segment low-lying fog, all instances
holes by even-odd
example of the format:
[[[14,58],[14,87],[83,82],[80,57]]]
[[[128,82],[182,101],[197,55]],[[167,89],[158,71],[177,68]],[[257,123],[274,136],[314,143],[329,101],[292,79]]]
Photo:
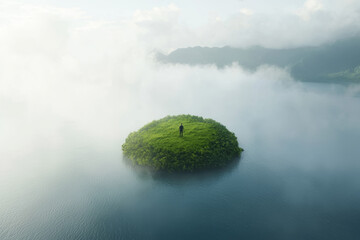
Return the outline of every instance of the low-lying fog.
[[[184,224],[196,214],[198,233],[207,220],[203,214],[211,208],[220,215],[209,215],[219,220],[209,225],[239,236],[259,236],[256,232],[265,234],[272,228],[275,236],[291,236],[301,230],[296,226],[302,226],[308,231],[318,228],[331,229],[332,225],[319,217],[324,211],[329,220],[336,216],[337,226],[350,226],[360,219],[351,213],[359,213],[359,171],[360,109],[359,86],[349,86],[302,83],[293,80],[286,69],[264,66],[251,73],[236,65],[222,69],[211,66],[194,67],[179,65],[162,65],[154,60],[152,53],[111,27],[93,26],[95,30],[81,29],[63,33],[61,24],[56,31],[35,24],[39,29],[18,28],[22,31],[10,32],[11,38],[3,39],[0,80],[0,238],[5,239],[47,239],[76,238],[82,239],[101,238],[116,239],[118,228],[125,238],[162,238],[165,231],[182,232],[175,226]],[[128,134],[152,120],[175,114],[193,114],[217,120],[234,132],[245,151],[240,162],[229,174],[213,180],[205,180],[194,188],[191,181],[183,185],[168,183],[158,186],[152,178],[140,177],[122,161],[121,146]],[[243,218],[252,219],[251,232],[242,232],[234,225],[221,225],[240,217],[230,214],[236,207],[248,206]],[[317,206],[321,209],[319,215],[301,215],[301,221],[289,216],[295,212],[312,210]],[[340,228],[337,237],[346,232],[353,238],[356,234],[355,228]],[[279,216],[264,210],[272,200]],[[225,209],[222,202],[219,209],[214,208],[216,199],[226,202],[233,210]],[[41,39],[32,35],[35,30],[47,32]],[[278,229],[286,223],[288,228],[284,233]],[[307,225],[306,218],[311,216],[313,226]],[[180,199],[176,206],[168,204],[175,199]],[[260,209],[257,215],[248,209]],[[115,226],[112,232],[109,228],[112,222]],[[268,186],[276,186],[273,193]],[[245,219],[236,223],[241,227]],[[269,220],[268,225],[258,219]],[[278,207],[284,201],[284,209]],[[194,194],[199,201],[192,200]]]
[[[161,65],[148,59],[123,63],[114,60],[113,69],[118,73],[111,77],[100,60],[85,72],[77,74],[67,70],[60,62],[32,62],[36,71],[12,80],[23,82],[19,84],[3,78],[1,83],[10,89],[1,93],[0,178],[0,204],[2,234],[9,239],[21,237],[17,229],[39,224],[43,226],[57,218],[68,223],[62,218],[72,216],[72,207],[86,215],[88,201],[109,201],[117,206],[111,198],[114,194],[121,205],[144,197],[142,191],[148,187],[146,180],[140,181],[122,161],[121,145],[128,134],[150,121],[170,115],[187,113],[212,118],[222,123],[235,133],[245,152],[238,167],[240,169],[248,164],[276,171],[304,173],[300,184],[290,176],[286,178],[282,196],[296,202],[302,202],[308,195],[309,189],[340,187],[338,198],[340,205],[355,204],[359,199],[358,175],[360,150],[357,146],[360,138],[360,128],[358,122],[360,118],[360,100],[352,90],[354,86],[320,85],[294,82],[284,70],[264,66],[254,73],[246,73],[237,65],[221,70],[213,66],[197,67]],[[320,186],[306,179],[307,174],[331,176],[332,182],[319,182]],[[250,169],[251,174],[261,179],[263,173]],[[42,76],[34,76],[43,70],[48,71]],[[30,232],[40,231],[24,230],[27,237]],[[96,195],[89,197],[89,191]]]

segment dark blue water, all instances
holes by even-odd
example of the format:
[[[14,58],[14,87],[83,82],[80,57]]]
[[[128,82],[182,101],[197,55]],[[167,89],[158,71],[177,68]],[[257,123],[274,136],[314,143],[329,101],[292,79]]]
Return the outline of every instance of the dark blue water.
[[[222,170],[190,175],[157,175],[129,167],[122,159],[121,145],[129,132],[137,129],[128,128],[126,122],[135,121],[140,126],[149,119],[124,119],[121,129],[113,134],[112,138],[93,137],[77,126],[67,122],[61,123],[60,137],[51,136],[49,132],[43,136],[33,135],[30,140],[41,144],[31,145],[27,142],[19,147],[9,148],[2,151],[1,167],[0,200],[0,239],[194,239],[360,239],[360,132],[359,121],[360,101],[357,97],[345,95],[343,91],[328,90],[324,93],[313,87],[301,89],[301,94],[295,98],[297,90],[277,101],[259,100],[255,103],[247,102],[248,107],[240,106],[229,108],[225,102],[222,109],[200,113],[222,122],[237,135],[240,144],[245,150],[239,162]],[[196,109],[189,111],[194,115]]]

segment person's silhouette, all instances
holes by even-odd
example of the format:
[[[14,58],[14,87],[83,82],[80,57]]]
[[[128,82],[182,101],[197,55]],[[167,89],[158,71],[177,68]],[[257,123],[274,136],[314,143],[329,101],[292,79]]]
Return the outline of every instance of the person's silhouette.
[[[183,136],[184,127],[181,122],[181,125],[179,127],[179,132],[180,136]]]

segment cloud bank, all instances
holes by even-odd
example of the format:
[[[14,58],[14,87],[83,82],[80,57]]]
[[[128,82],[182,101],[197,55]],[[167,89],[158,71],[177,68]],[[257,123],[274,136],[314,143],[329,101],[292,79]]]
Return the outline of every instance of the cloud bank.
[[[183,47],[196,46],[222,47],[226,45],[234,47],[245,47],[257,45],[270,48],[285,48],[305,46],[317,46],[326,43],[333,42],[340,39],[358,35],[360,28],[360,4],[355,1],[346,1],[342,2],[330,1],[306,0],[301,7],[286,11],[266,12],[257,12],[254,10],[246,8],[242,8],[236,11],[231,15],[224,17],[214,16],[209,18],[207,23],[198,27],[193,27],[190,25],[184,25],[179,22],[179,15],[181,15],[181,10],[175,6],[171,6],[149,10],[136,12],[137,27],[148,33],[156,33],[156,41],[148,35],[143,38],[150,42],[153,47],[165,50]],[[288,3],[284,3],[284,10],[286,8]]]

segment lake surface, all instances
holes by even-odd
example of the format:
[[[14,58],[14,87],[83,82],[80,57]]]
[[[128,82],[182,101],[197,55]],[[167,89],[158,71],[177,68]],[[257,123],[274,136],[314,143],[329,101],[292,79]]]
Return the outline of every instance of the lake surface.
[[[194,93],[183,97],[194,97],[193,103],[185,103],[181,109],[173,110],[177,103],[171,96],[163,106],[152,113],[146,106],[146,99],[134,110],[123,109],[109,121],[109,114],[102,112],[95,122],[87,128],[85,122],[91,121],[90,114],[84,113],[88,121],[61,118],[50,113],[41,118],[18,103],[9,101],[1,103],[9,109],[0,115],[2,134],[0,156],[0,239],[85,239],[266,239],[360,239],[360,98],[348,93],[346,87],[334,85],[295,84],[290,86],[282,83],[274,83],[269,90],[259,90],[260,85],[250,85],[246,88],[220,89],[224,94],[212,97],[220,101],[207,104],[213,92],[206,92],[204,100],[197,99]],[[123,162],[121,145],[128,134],[151,120],[178,113],[188,113],[212,118],[222,123],[235,133],[244,152],[238,163],[224,170],[192,175],[159,176],[132,168]],[[251,88],[251,94],[244,95]]]

